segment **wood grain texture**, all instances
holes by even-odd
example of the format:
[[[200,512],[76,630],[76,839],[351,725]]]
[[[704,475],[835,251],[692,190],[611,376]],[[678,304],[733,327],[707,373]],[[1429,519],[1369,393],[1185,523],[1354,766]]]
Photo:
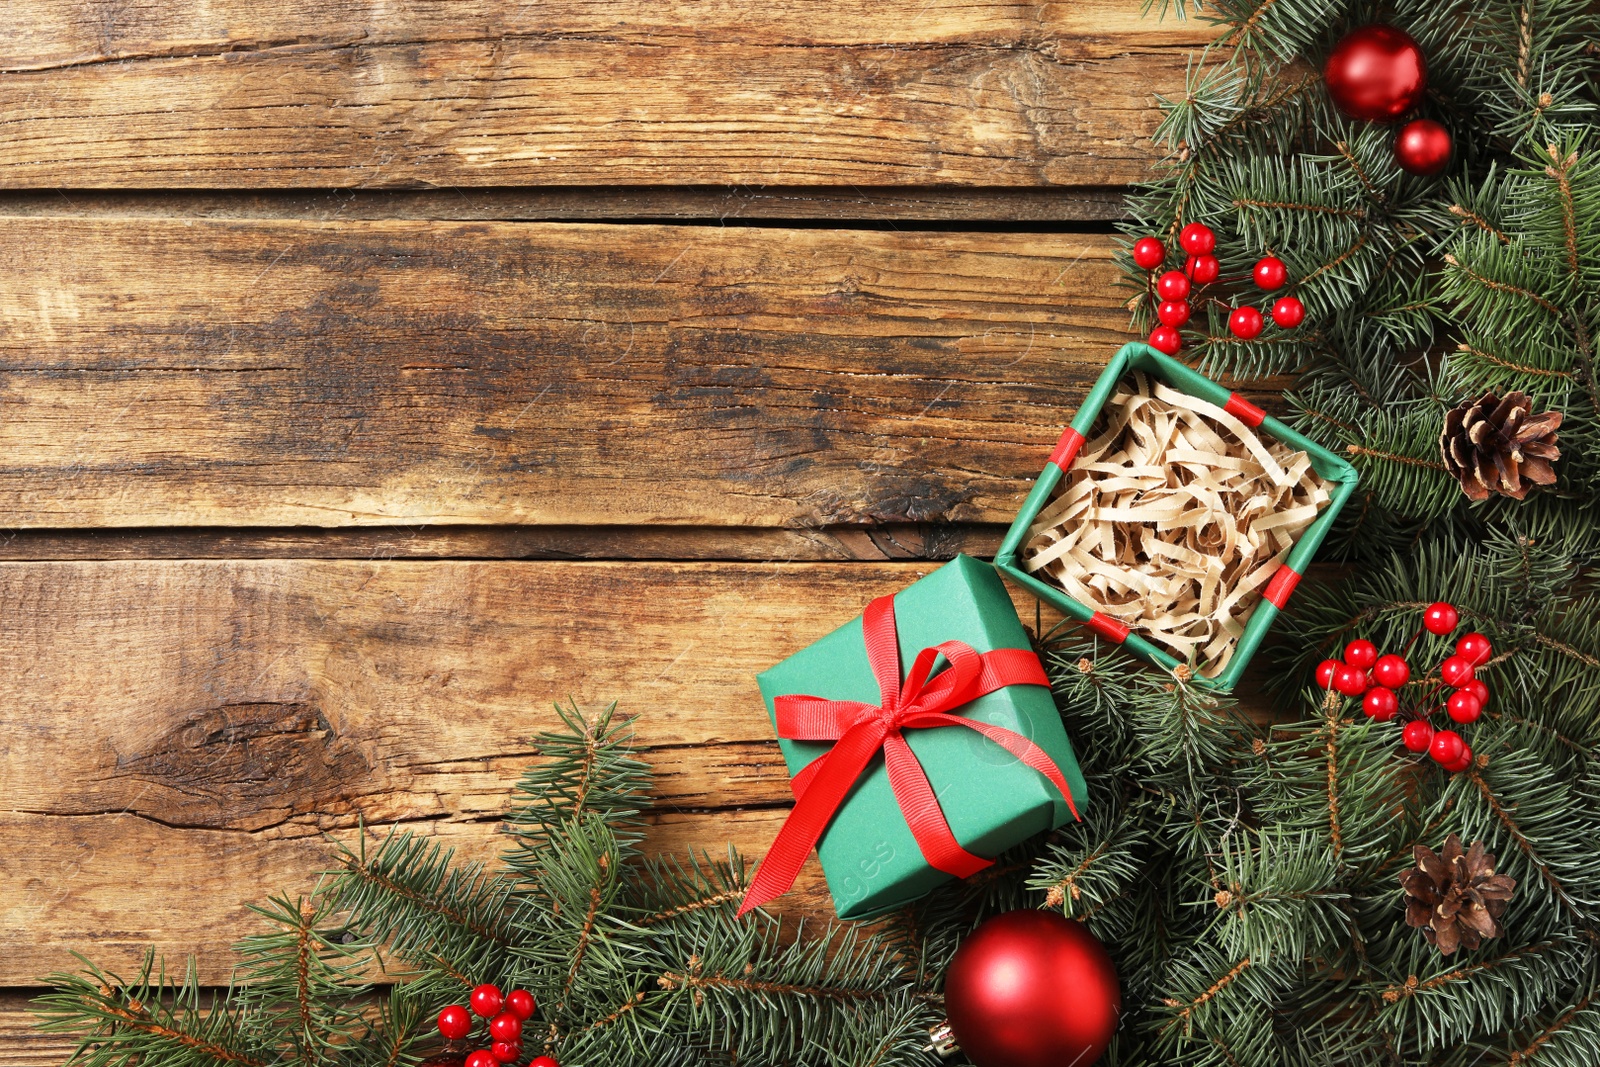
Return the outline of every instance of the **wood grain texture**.
[[[1059,434],[1109,355],[1128,339],[1110,238],[1087,235],[932,233],[576,224],[9,219],[0,232],[0,511],[9,527],[481,524],[805,526],[895,522],[1008,522]]]
[[[0,61],[0,188],[129,187],[238,188],[612,184],[1107,186],[1137,181],[1152,161],[1153,93],[1181,91],[1186,53],[1205,39],[1197,24],[1141,18],[1138,7],[1118,0],[1025,4],[996,0],[942,0],[890,5],[853,0],[827,6],[738,2],[641,4],[566,0],[525,3],[335,0],[327,2],[16,0]]]

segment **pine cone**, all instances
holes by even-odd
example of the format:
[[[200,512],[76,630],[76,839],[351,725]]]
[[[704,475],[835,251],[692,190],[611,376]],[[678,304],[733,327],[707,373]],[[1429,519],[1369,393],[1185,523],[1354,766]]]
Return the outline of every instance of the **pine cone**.
[[[1416,866],[1399,875],[1406,899],[1406,921],[1409,926],[1422,928],[1425,937],[1447,957],[1463,945],[1469,949],[1477,949],[1483,939],[1497,937],[1503,932],[1497,921],[1504,912],[1517,884],[1514,879],[1494,872],[1495,856],[1486,853],[1484,843],[1476,841],[1464,855],[1459,836],[1451,833],[1444,844],[1441,856],[1421,844],[1414,846]]]
[[[1485,500],[1492,492],[1520,499],[1524,498],[1531,484],[1550,485],[1557,479],[1552,463],[1560,457],[1556,432],[1562,421],[1562,413],[1553,411],[1531,416],[1528,396],[1515,390],[1499,400],[1493,392],[1486,392],[1477,400],[1464,402],[1447,412],[1439,443],[1446,468],[1459,482],[1466,495],[1474,501]]]

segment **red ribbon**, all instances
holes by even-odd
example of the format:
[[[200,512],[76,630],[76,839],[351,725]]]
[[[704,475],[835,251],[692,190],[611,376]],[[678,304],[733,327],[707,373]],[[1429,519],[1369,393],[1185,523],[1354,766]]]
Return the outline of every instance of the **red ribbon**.
[[[920,651],[902,687],[898,640],[892,596],[873,600],[863,614],[863,633],[868,659],[879,685],[881,705],[800,695],[774,698],[777,735],[791,740],[833,741],[837,744],[794,777],[791,784],[798,800],[752,883],[740,908],[740,916],[787,892],[843,800],[879,749],[883,749],[892,790],[922,853],[931,867],[964,879],[994,861],[967,852],[955,838],[919,761],[901,734],[906,729],[959,726],[975,730],[1045,776],[1058,788],[1076,819],[1080,817],[1060,767],[1041,749],[1018,732],[947,713],[1005,686],[1050,684],[1036,655],[1026,649],[999,649],[980,654],[963,642],[949,641]],[[933,666],[942,654],[950,667],[930,676]]]

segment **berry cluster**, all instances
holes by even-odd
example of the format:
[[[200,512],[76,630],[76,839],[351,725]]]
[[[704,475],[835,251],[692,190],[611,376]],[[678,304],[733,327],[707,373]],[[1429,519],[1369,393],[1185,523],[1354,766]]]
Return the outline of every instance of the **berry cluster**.
[[[1153,301],[1157,302],[1156,315],[1160,323],[1149,335],[1148,344],[1167,355],[1175,355],[1183,345],[1178,329],[1189,321],[1192,309],[1189,300],[1195,286],[1203,287],[1219,280],[1221,273],[1220,262],[1214,254],[1217,239],[1213,230],[1201,223],[1190,223],[1180,230],[1179,244],[1187,256],[1183,270],[1167,270],[1155,279]],[[1264,316],[1255,306],[1240,306],[1232,309],[1228,321],[1229,331],[1240,340],[1250,340],[1260,335],[1264,327]],[[1255,264],[1252,274],[1255,286],[1269,292],[1281,288],[1288,279],[1287,267],[1281,259],[1268,254]],[[1143,237],[1135,243],[1132,254],[1135,262],[1142,269],[1153,272],[1164,264],[1167,252],[1162,242],[1154,237]],[[1294,296],[1282,296],[1271,307],[1271,318],[1280,328],[1291,329],[1300,325],[1305,315],[1304,305]]]
[[[1454,654],[1441,661],[1438,678],[1418,679],[1423,687],[1405,713],[1407,720],[1402,732],[1402,742],[1408,751],[1427,754],[1445,770],[1457,774],[1470,766],[1474,754],[1459,733],[1450,729],[1436,730],[1429,720],[1437,697],[1445,687],[1453,690],[1442,705],[1449,719],[1456,724],[1470,724],[1480,717],[1489,700],[1489,687],[1475,674],[1492,656],[1491,642],[1481,633],[1469,632],[1456,641]],[[1380,655],[1374,643],[1360,638],[1347,644],[1342,660],[1324,659],[1316,669],[1317,685],[1349,697],[1362,697],[1364,714],[1380,722],[1392,721],[1403,712],[1397,691],[1411,683],[1411,668],[1404,656],[1420,636],[1421,629],[1409,641],[1401,654]],[[1436,636],[1447,636],[1456,630],[1460,613],[1449,603],[1440,602],[1429,605],[1424,614],[1423,629]]]
[[[472,990],[469,1000],[470,1006],[450,1005],[440,1011],[437,1022],[439,1032],[449,1041],[465,1040],[471,1034],[475,1016],[488,1020],[489,1048],[473,1051],[465,1057],[463,1067],[500,1067],[520,1060],[523,1023],[535,1013],[536,1001],[529,992],[519,989],[503,995],[497,986],[483,983]],[[533,1058],[525,1067],[559,1067],[551,1056],[541,1055]]]

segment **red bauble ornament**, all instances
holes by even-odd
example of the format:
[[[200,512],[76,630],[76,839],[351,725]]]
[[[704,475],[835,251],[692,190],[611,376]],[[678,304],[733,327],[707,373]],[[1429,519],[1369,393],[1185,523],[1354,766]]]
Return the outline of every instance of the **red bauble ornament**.
[[[1400,655],[1388,654],[1379,658],[1373,668],[1373,675],[1378,684],[1391,689],[1396,689],[1406,684],[1410,676],[1410,669],[1408,664]]]
[[[1488,705],[1490,693],[1486,684],[1480,679],[1476,677],[1460,691],[1469,692],[1478,698],[1481,708],[1486,709]]]
[[[507,1012],[495,1016],[489,1023],[489,1030],[492,1037],[499,1041],[514,1043],[520,1040],[522,1029],[522,1021],[511,1013]]]
[[[1353,697],[1362,695],[1368,689],[1369,679],[1366,671],[1347,665],[1342,664],[1335,670],[1332,687],[1342,694]]]
[[[541,1055],[530,1061],[527,1067],[560,1067],[554,1058],[547,1055]]]
[[[1446,684],[1456,688],[1462,688],[1472,681],[1474,677],[1474,669],[1472,664],[1461,656],[1451,656],[1440,665],[1440,676]]]
[[[1363,702],[1363,710],[1368,717],[1380,722],[1387,722],[1392,720],[1398,712],[1398,699],[1393,691],[1380,686],[1372,688],[1367,692]]]
[[[992,917],[966,938],[950,964],[945,983],[945,1004],[948,1020],[961,1049],[977,1067],[1060,1067],[1065,1064],[1090,1065],[1102,1055],[1116,1030],[1121,1004],[1119,983],[1110,955],[1082,924],[1050,911],[1018,910]]]
[[[1481,716],[1482,706],[1476,696],[1467,690],[1461,690],[1451,695],[1448,699],[1446,705],[1448,715],[1455,723],[1468,724],[1477,720]]]
[[[1167,355],[1175,355],[1182,347],[1181,337],[1178,331],[1170,326],[1162,325],[1156,327],[1149,335],[1147,342],[1150,346]]]
[[[1267,256],[1257,262],[1253,271],[1254,282],[1259,288],[1271,291],[1279,288],[1287,281],[1287,268],[1281,259],[1274,256]]]
[[[1351,666],[1365,669],[1373,666],[1378,658],[1378,650],[1372,642],[1364,639],[1359,639],[1349,643],[1346,647],[1344,654],[1344,661]]]
[[[1157,318],[1163,325],[1175,328],[1183,326],[1189,319],[1191,315],[1191,306],[1185,301],[1164,301],[1157,307]]]
[[[536,1009],[536,1000],[527,990],[517,989],[508,994],[505,999],[505,1010],[523,1020],[529,1019]]]
[[[1186,261],[1184,271],[1195,284],[1208,284],[1217,280],[1220,275],[1220,261],[1213,255],[1204,254],[1191,257]]]
[[[1378,122],[1393,122],[1419,106],[1426,88],[1426,62],[1420,48],[1408,34],[1390,25],[1374,24],[1351,31],[1338,43],[1325,65],[1324,80],[1335,105],[1350,118]]]
[[[503,1041],[495,1041],[490,1048],[491,1054],[498,1063],[509,1063],[519,1058],[521,1053],[520,1045]]]
[[[1317,664],[1315,675],[1318,688],[1326,690],[1331,687],[1337,671],[1341,664],[1338,660],[1326,659]]]
[[[1261,333],[1263,326],[1263,317],[1257,308],[1247,306],[1234,309],[1229,318],[1229,329],[1237,337],[1244,340],[1249,340],[1256,337]]]
[[[1459,614],[1454,606],[1445,602],[1435,602],[1425,610],[1423,624],[1429,632],[1441,636],[1449,633],[1455,629],[1459,620]]]
[[[1460,757],[1466,746],[1462,738],[1452,730],[1439,730],[1434,735],[1429,747],[1429,756],[1442,765],[1453,763]]]
[[[1405,724],[1402,734],[1403,745],[1409,750],[1417,753],[1428,752],[1434,735],[1434,729],[1428,721],[1419,719]]]
[[[1301,301],[1291,296],[1286,296],[1276,301],[1273,305],[1271,311],[1273,319],[1281,328],[1290,329],[1295,328],[1303,322],[1305,315],[1305,310]]]
[[[1179,236],[1180,247],[1191,256],[1207,255],[1214,251],[1216,244],[1215,234],[1210,228],[1200,223],[1190,223],[1183,227]]]
[[[1427,119],[1416,119],[1403,126],[1395,141],[1394,149],[1397,161],[1408,173],[1423,177],[1435,176],[1445,170],[1451,159],[1453,146],[1451,136],[1447,129],[1437,122]]]
[[[458,1040],[467,1037],[471,1030],[472,1024],[471,1015],[466,1007],[459,1005],[450,1005],[441,1010],[438,1016],[437,1024],[440,1034],[448,1040]]]
[[[1188,297],[1191,290],[1190,278],[1181,271],[1172,270],[1164,273],[1158,278],[1156,285],[1158,295],[1164,300],[1184,300]]]
[[[1151,270],[1161,265],[1165,258],[1165,248],[1161,241],[1153,237],[1145,237],[1138,240],[1133,246],[1132,255],[1135,262],[1140,268]]]
[[[1459,639],[1456,645],[1456,655],[1465,659],[1475,667],[1485,664],[1492,657],[1492,645],[1486,636],[1477,632],[1470,632]]]
[[[479,1049],[468,1054],[462,1067],[500,1067],[500,1063],[489,1050]]]

